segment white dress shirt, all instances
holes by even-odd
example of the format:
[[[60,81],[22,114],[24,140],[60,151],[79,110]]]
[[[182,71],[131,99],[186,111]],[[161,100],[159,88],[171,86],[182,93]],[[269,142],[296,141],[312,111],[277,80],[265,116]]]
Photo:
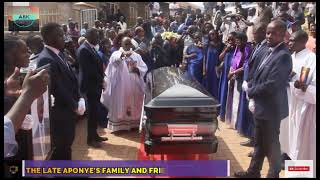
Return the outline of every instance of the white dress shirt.
[[[259,64],[258,70],[260,70],[263,66],[266,62],[267,63],[268,60],[269,62],[269,58],[278,47],[284,43],[285,42],[282,42],[280,43],[274,47],[269,47],[270,54],[266,56],[260,65]]]
[[[62,53],[61,51],[51,46],[47,45],[44,46],[51,50],[58,56],[62,63],[66,65],[69,70],[71,70],[71,69],[66,61],[60,57],[59,53],[61,52]]]
[[[44,46],[51,50],[57,55],[60,57],[59,54],[60,52],[61,51],[51,46],[47,45]]]

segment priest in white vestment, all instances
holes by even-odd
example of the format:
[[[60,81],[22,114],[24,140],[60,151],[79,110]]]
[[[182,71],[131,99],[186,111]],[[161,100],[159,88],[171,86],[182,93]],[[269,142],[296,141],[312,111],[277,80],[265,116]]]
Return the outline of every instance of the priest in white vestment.
[[[147,70],[147,66],[143,61],[140,55],[131,50],[132,45],[130,38],[126,37],[122,40],[121,45],[122,46],[119,50],[114,52],[110,58],[109,64],[107,68],[105,73],[107,77],[106,80],[106,87],[103,93],[102,102],[109,110],[109,116],[108,127],[111,131],[128,130],[139,127],[140,120],[142,109],[144,94],[145,84],[143,78]]]
[[[307,33],[303,31],[298,31],[291,35],[289,42],[289,47],[294,53],[292,54],[293,72],[296,73],[291,82],[290,83],[289,109],[288,128],[288,136],[289,141],[287,149],[283,149],[289,156],[293,160],[314,160],[314,167],[317,165],[315,164],[316,158],[316,55],[305,47],[308,37]],[[305,83],[301,83],[301,73],[302,67],[306,68],[310,68],[309,74],[307,79]]]

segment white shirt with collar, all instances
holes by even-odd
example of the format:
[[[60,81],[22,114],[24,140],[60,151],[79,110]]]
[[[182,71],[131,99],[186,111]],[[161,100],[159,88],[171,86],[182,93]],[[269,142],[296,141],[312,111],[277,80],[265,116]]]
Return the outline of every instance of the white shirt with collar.
[[[61,58],[59,54],[61,52],[62,53],[64,53],[59,50],[51,46],[47,45],[44,46],[46,47],[54,52],[59,58],[63,64],[65,64],[69,69],[69,66],[67,62],[63,59]]]
[[[260,70],[264,65],[265,63],[266,65],[267,61],[271,60],[269,59],[270,57],[276,49],[284,43],[285,42],[282,42],[277,45],[273,47],[269,47],[269,50],[267,50],[272,52],[266,57],[264,59],[260,65],[259,64],[258,70]]]
[[[270,47],[270,49],[272,52],[276,49],[285,42],[280,42],[279,44],[273,47]]]
[[[47,45],[44,46],[51,50],[57,55],[60,57],[59,54],[61,51],[51,46]]]

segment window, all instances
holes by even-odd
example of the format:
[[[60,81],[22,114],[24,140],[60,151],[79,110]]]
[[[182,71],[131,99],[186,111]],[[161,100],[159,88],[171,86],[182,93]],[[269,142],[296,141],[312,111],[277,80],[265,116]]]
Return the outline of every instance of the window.
[[[136,3],[129,3],[129,22],[133,24],[135,21],[137,17],[137,7]]]
[[[108,3],[109,5],[109,12],[113,14],[116,14],[118,9],[119,9],[119,5],[116,3]],[[113,13],[112,11],[113,9]]]
[[[145,19],[148,19],[150,16],[150,9],[148,5],[145,5]]]
[[[60,14],[58,13],[58,9],[45,9],[41,8],[39,9],[40,17],[40,27],[41,27],[45,24],[49,23],[50,22],[54,22],[59,23],[59,18]]]

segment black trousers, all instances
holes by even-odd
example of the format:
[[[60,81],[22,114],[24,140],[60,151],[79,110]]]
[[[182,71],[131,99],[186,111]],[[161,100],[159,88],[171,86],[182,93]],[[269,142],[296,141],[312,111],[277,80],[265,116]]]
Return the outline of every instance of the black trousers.
[[[87,97],[88,112],[87,129],[87,142],[89,142],[96,141],[98,137],[97,128],[99,116],[99,110],[100,96],[98,95],[92,94],[88,94]]]
[[[51,133],[52,147],[53,153],[51,157],[51,160],[71,160],[72,156],[71,147],[74,140],[75,134],[75,128],[76,114],[70,110],[67,109],[63,106],[55,105],[50,111],[51,128]]]
[[[274,119],[270,120],[254,119],[254,123],[255,127],[254,132],[255,133],[254,140],[255,145],[254,146],[254,153],[249,166],[248,171],[254,173],[260,173],[263,165],[264,158],[267,157],[269,162],[269,169],[267,177],[278,177],[281,170],[281,154],[279,138],[280,128],[280,124],[281,120],[276,120]]]

